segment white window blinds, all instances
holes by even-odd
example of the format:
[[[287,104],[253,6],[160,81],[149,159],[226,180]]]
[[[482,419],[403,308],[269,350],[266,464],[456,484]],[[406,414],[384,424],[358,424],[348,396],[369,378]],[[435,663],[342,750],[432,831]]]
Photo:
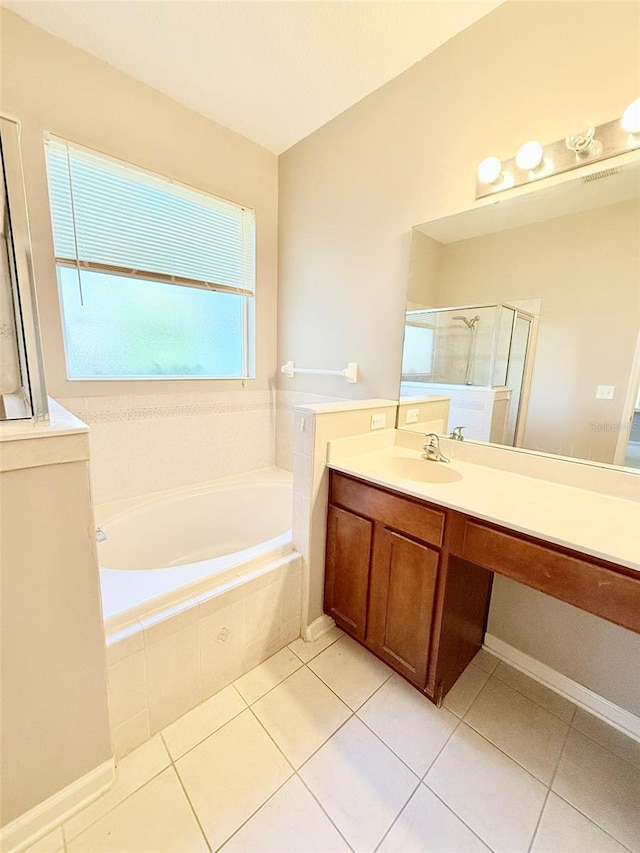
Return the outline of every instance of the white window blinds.
[[[47,141],[46,152],[56,262],[61,265],[198,287],[252,296],[255,291],[255,215],[253,211],[113,160],[101,157],[63,141],[52,138]]]

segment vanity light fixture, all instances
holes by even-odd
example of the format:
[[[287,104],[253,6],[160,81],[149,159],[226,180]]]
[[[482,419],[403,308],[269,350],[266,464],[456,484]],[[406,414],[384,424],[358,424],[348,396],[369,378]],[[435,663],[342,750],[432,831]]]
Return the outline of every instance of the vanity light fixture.
[[[560,174],[579,167],[611,158],[640,148],[640,97],[628,105],[621,118],[596,126],[590,122],[581,130],[555,142],[545,145],[537,140],[530,140],[522,145],[514,158],[501,161],[495,156],[484,158],[477,168],[476,200],[556,174]]]
[[[622,129],[629,134],[636,135],[640,134],[640,97],[631,103],[625,110],[622,116],[621,123]]]
[[[536,140],[532,140],[523,144],[517,152],[515,160],[519,169],[530,171],[534,171],[540,167],[544,159],[544,150],[542,144]]]
[[[495,184],[502,176],[502,164],[498,157],[494,156],[489,156],[482,160],[479,165],[477,171],[477,177],[478,181],[484,184]]]

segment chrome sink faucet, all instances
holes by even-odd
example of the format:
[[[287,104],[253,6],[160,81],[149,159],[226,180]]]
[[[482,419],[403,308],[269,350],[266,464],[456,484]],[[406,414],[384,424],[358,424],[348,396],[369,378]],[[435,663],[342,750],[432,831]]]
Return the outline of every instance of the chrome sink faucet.
[[[431,461],[443,462],[447,463],[451,460],[442,454],[439,445],[439,436],[434,433],[430,433],[426,435],[427,441],[423,447],[424,452],[421,457]]]
[[[464,441],[464,437],[462,432],[465,427],[463,426],[458,426],[453,429],[451,433],[448,437],[453,440]]]

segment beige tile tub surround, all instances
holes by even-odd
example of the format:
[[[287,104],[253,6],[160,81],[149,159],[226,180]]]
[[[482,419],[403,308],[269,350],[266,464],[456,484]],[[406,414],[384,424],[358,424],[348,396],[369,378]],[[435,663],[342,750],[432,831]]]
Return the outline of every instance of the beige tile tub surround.
[[[135,396],[112,396],[64,398],[61,402],[89,425],[93,489],[96,503],[103,503],[234,475],[273,466],[275,461],[276,414],[274,392],[256,391],[248,387],[240,391],[159,393]]]
[[[328,472],[326,465],[327,441],[371,432],[371,415],[383,415],[386,419],[385,428],[395,427],[397,404],[390,400],[368,400],[299,405],[294,408],[293,440],[293,547],[303,556],[302,627],[303,633],[318,619],[315,630],[326,630],[333,622],[323,617],[323,596],[326,525],[328,490]],[[306,639],[316,639],[307,632]],[[384,430],[374,430],[376,436]]]
[[[318,394],[302,392],[295,390],[295,378],[291,380],[281,377],[282,381],[291,387],[276,389],[276,466],[292,472],[293,468],[293,457],[295,440],[294,433],[294,411],[297,406],[331,403],[339,403],[344,402],[344,398],[334,397]]]
[[[0,752],[2,846],[10,849],[46,826],[46,822],[98,790],[90,790],[96,773],[108,766],[112,755],[107,695],[105,650],[88,465],[89,448],[86,426],[53,404],[49,424],[0,425],[0,561],[2,569],[1,634],[2,662],[0,692],[2,722]],[[112,775],[108,771],[100,785],[108,784]]]
[[[296,553],[252,572],[248,578],[235,577],[215,591],[191,598],[163,613],[147,617],[108,637],[108,669],[111,718],[116,756],[121,757],[155,733],[168,726],[192,708],[201,707],[204,721],[219,711],[206,704],[210,697],[300,636],[301,558]],[[260,687],[248,685],[247,694],[250,698]]]

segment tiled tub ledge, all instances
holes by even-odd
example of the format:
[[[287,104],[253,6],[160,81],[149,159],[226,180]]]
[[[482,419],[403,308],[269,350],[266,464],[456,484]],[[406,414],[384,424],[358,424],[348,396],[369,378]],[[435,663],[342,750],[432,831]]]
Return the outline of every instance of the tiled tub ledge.
[[[244,576],[223,580],[215,588],[167,609],[141,619],[107,636],[108,681],[112,731],[116,758],[120,758],[154,734],[271,656],[300,635],[301,589],[301,556],[292,552]]]

